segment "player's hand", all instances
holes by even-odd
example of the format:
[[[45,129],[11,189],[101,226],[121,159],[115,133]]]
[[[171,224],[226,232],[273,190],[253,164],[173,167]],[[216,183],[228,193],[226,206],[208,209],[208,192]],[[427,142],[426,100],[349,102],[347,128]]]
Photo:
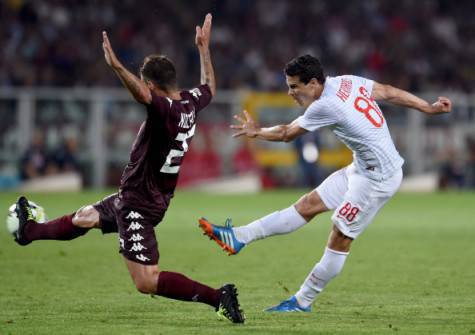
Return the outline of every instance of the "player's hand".
[[[104,52],[104,56],[107,63],[107,64],[113,68],[119,68],[121,64],[118,60],[112,48],[106,32],[104,30],[103,32],[103,41],[102,45]]]
[[[210,40],[212,21],[212,16],[209,12],[206,16],[202,27],[198,26],[196,26],[196,32],[195,43],[200,51],[203,51],[208,49]]]
[[[256,137],[260,128],[246,110],[245,111],[244,109],[243,114],[244,117],[238,115],[234,115],[234,119],[235,119],[241,124],[235,125],[231,125],[230,128],[238,130],[238,131],[231,136],[235,137],[246,136],[252,138]]]
[[[434,114],[449,113],[451,112],[452,104],[449,98],[445,97],[438,97],[438,99],[436,102],[432,104],[430,109],[429,114]]]

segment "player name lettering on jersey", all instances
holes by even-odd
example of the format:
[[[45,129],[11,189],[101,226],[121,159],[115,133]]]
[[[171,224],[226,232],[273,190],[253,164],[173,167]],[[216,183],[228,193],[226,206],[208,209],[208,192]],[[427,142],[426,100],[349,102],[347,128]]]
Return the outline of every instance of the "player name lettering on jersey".
[[[340,98],[343,102],[346,102],[349,97],[350,97],[352,88],[352,80],[344,78],[341,81],[340,86],[336,94],[336,96]]]
[[[132,222],[129,226],[127,230],[127,231],[132,230],[134,231],[145,228],[139,223],[137,222]]]
[[[190,114],[181,113],[180,121],[178,126],[182,128],[189,128],[194,125],[195,119],[195,111],[193,110]]]

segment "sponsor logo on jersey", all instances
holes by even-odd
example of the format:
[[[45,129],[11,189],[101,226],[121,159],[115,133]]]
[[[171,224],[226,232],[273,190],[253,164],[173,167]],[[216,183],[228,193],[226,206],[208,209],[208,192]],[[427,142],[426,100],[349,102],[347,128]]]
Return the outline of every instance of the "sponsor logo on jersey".
[[[143,236],[137,233],[138,234],[134,234],[127,240],[130,241],[137,242],[143,240],[144,238]]]
[[[135,252],[140,251],[148,249],[140,243],[139,242],[137,243],[133,243],[133,245],[130,249],[129,251],[133,251]]]
[[[134,231],[145,228],[139,223],[137,222],[132,222],[129,226],[127,230],[127,231],[131,230]]]
[[[138,255],[136,255],[136,259],[137,259],[143,262],[147,261],[151,260],[150,259],[142,254]]]
[[[143,219],[143,217],[140,213],[133,211],[131,211],[126,217],[126,219],[135,219],[133,220],[139,219]]]
[[[189,91],[193,96],[194,98],[198,99],[202,94],[200,90],[198,89],[200,88],[195,88]]]

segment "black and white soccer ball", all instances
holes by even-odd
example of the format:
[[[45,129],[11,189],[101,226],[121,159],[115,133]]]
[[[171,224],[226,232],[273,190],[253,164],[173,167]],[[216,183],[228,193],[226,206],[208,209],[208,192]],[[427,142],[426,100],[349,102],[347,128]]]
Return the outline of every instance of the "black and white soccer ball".
[[[9,206],[8,214],[6,219],[6,223],[7,229],[10,233],[14,233],[18,230],[19,224],[19,220],[16,211],[15,212],[16,207],[16,203]],[[32,210],[33,217],[37,223],[44,223],[47,219],[46,214],[44,208],[33,202],[29,200],[29,204]]]

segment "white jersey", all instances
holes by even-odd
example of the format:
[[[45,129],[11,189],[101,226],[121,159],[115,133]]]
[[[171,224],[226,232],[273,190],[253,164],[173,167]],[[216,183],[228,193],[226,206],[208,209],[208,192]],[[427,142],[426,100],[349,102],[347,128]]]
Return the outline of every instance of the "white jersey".
[[[373,81],[357,76],[346,75],[337,77],[327,77],[324,85],[324,89],[320,98],[312,103],[297,120],[300,127],[309,131],[314,131],[325,126],[330,126],[337,137],[353,151],[354,164],[359,172],[374,180],[384,180],[392,176],[402,166],[404,162],[395,147],[389,132],[387,123],[378,105],[371,97]]]

